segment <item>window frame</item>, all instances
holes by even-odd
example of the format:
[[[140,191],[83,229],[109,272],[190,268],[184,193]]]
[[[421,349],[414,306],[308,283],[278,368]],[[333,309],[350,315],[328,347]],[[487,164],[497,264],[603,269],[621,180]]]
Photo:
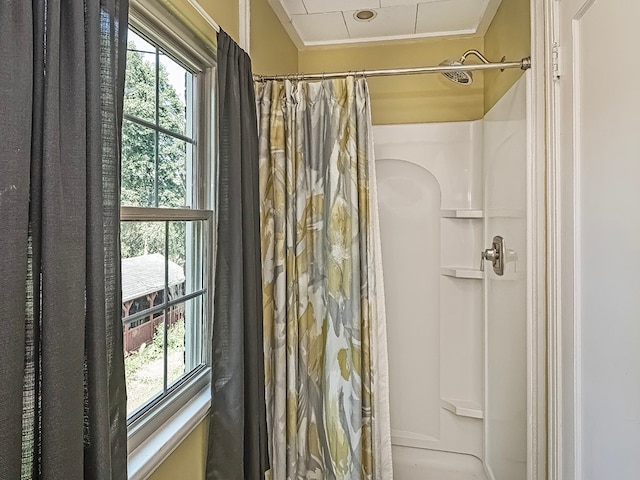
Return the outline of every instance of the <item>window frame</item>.
[[[204,324],[200,333],[202,340],[202,363],[192,371],[185,374],[183,379],[173,386],[168,386],[167,391],[157,398],[151,400],[150,405],[140,411],[136,411],[127,419],[128,425],[129,449],[134,449],[138,446],[180,408],[198,391],[210,384],[211,342],[206,340],[211,338],[212,295],[213,269],[211,260],[213,255],[213,211],[202,209],[135,207],[121,207],[121,221],[144,222],[203,221],[203,257],[209,265],[203,269],[203,286],[206,293],[186,294],[179,299],[185,301],[191,298],[202,297],[204,303],[203,307]]]
[[[128,422],[128,448],[129,480],[146,478],[191,431],[201,422],[208,412],[211,398],[211,330],[213,322],[213,282],[214,278],[216,209],[215,182],[217,174],[215,104],[215,45],[207,42],[194,33],[166,9],[155,0],[130,0],[128,27],[158,47],[168,56],[193,74],[195,78],[193,137],[195,141],[195,159],[189,180],[193,186],[193,208],[121,207],[121,221],[180,221],[201,220],[204,227],[203,255],[207,262],[203,275],[203,281],[207,288],[203,303],[205,323],[202,334],[203,344],[202,361],[207,366],[197,368],[175,387],[169,388],[166,395],[143,414],[132,417]]]

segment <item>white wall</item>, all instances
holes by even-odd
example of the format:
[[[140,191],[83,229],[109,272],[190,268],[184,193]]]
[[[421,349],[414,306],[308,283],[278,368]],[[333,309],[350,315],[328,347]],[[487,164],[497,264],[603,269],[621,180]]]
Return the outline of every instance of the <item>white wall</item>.
[[[550,185],[548,198],[554,209],[549,212],[551,247],[556,255],[550,259],[550,279],[559,285],[560,312],[550,320],[560,324],[558,343],[562,352],[559,403],[562,407],[558,424],[562,438],[561,465],[563,477],[572,480],[636,480],[640,477],[640,279],[637,273],[640,268],[640,138],[639,131],[640,91],[633,82],[640,74],[640,64],[631,60],[640,39],[640,3],[621,0],[564,0],[560,2],[545,2],[554,14],[553,25],[547,25],[550,41],[558,41],[562,47],[559,59],[560,78],[553,83],[549,137],[552,141],[549,156]],[[603,68],[603,61],[609,65],[624,65],[623,69]]]
[[[640,64],[630,60],[635,54],[640,37],[638,26],[640,7],[637,2],[597,0],[586,11],[576,28],[575,64],[579,69],[574,92],[579,121],[575,128],[577,144],[576,161],[576,316],[580,341],[581,403],[582,480],[629,480],[640,478],[640,274],[640,123],[637,118],[640,107],[640,91],[634,83],[640,74]],[[602,67],[603,57],[608,64],[625,66],[620,71]]]

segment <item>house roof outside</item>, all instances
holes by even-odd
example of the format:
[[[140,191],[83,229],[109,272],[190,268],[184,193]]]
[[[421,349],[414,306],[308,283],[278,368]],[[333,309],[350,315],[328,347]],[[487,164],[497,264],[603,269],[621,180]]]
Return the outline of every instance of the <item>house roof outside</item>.
[[[122,259],[122,301],[124,302],[148,295],[149,294],[164,289],[165,281],[165,257],[160,254],[157,253]],[[185,280],[184,269],[174,262],[170,260],[168,262],[168,286],[170,287],[182,284]]]

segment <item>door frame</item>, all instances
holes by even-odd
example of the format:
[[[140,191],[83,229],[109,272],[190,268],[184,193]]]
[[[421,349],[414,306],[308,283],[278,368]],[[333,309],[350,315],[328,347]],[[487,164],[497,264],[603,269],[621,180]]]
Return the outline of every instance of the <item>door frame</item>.
[[[550,217],[552,210],[549,193],[552,184],[549,177],[551,155],[546,154],[549,150],[549,120],[550,104],[548,75],[551,55],[550,44],[547,39],[547,30],[550,24],[548,13],[549,4],[558,0],[546,0],[542,2],[531,0],[530,5],[531,27],[531,47],[532,67],[529,75],[527,99],[528,123],[528,159],[527,226],[528,256],[527,263],[530,267],[527,275],[528,327],[528,399],[527,480],[553,480],[551,464],[554,458],[556,421],[555,382],[556,340],[555,316],[550,313],[555,306],[554,288],[550,273],[553,269],[549,259],[553,259],[554,246],[549,237],[552,231]]]
[[[546,456],[546,472],[548,480],[562,480],[566,471],[569,476],[565,480],[575,480],[579,460],[579,380],[576,376],[579,343],[575,331],[575,317],[570,314],[563,318],[562,312],[563,302],[573,301],[575,290],[573,271],[569,272],[563,263],[562,224],[574,226],[575,218],[562,219],[561,190],[563,183],[576,180],[563,178],[561,165],[560,120],[559,8],[560,0],[545,0],[538,2],[534,1],[532,7],[532,43],[540,49],[541,56],[537,59],[544,68],[544,74],[537,80],[538,86],[544,93],[544,122],[541,128],[544,138],[545,151],[541,152],[540,159],[544,159],[546,226],[545,230],[546,254],[546,371],[547,409],[546,428],[547,435]],[[565,458],[564,449],[565,442],[573,446],[572,458]],[[563,327],[571,326],[572,336],[563,335]],[[573,249],[573,244],[564,250],[564,256],[572,255]],[[567,371],[571,378],[567,379]]]

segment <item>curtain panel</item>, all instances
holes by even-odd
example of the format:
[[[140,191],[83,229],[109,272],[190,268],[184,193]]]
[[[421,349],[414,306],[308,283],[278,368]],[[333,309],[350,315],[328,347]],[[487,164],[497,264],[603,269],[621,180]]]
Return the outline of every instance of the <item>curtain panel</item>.
[[[379,238],[369,97],[366,80],[350,78],[318,82],[268,81],[255,83],[259,124],[264,329],[267,411],[272,480],[317,479],[392,479],[389,429],[385,326]]]
[[[0,3],[0,241],[3,269],[0,279],[0,318],[2,322],[0,376],[0,479],[126,479],[126,402],[121,318],[119,234],[119,162],[128,8],[127,0],[74,1],[54,0],[41,1],[5,0]]]
[[[222,30],[218,36],[217,67],[219,143],[218,186],[218,225],[215,280],[212,370],[212,400],[207,465],[207,479],[234,480],[262,480],[269,464],[267,448],[264,375],[264,359],[262,339],[262,307],[258,181],[258,152],[255,98],[253,88],[250,57]]]

